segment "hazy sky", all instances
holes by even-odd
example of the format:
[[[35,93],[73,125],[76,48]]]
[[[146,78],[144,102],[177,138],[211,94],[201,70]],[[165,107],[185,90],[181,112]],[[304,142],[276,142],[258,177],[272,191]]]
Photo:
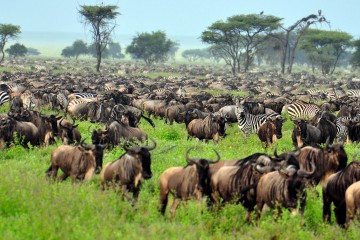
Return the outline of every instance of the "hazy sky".
[[[266,14],[283,18],[284,27],[289,26],[301,18],[321,9],[324,15],[331,23],[331,30],[339,30],[347,32],[357,38],[360,36],[360,16],[359,12],[360,6],[360,0],[103,0],[104,4],[114,4],[119,6],[120,15],[117,19],[116,38],[124,34],[133,36],[137,33],[161,30],[166,32],[167,36],[191,36],[198,38],[205,29],[217,20],[224,20],[232,15],[258,13],[262,11]],[[102,3],[96,0],[1,0],[0,23],[9,23],[21,26],[21,32],[44,32],[73,33],[83,34],[84,38],[89,37],[88,31],[80,21],[81,17],[78,13],[79,5],[90,5]],[[329,29],[327,25],[317,27]]]
[[[312,13],[317,13],[318,9],[322,9],[323,14],[330,20],[332,29],[345,31],[355,36],[359,36],[359,29],[360,17],[359,10],[360,0],[116,0],[104,0],[104,4],[115,4],[119,6],[120,15],[117,19],[118,26],[116,30],[117,34],[131,34],[161,30],[170,35],[192,35],[200,36],[203,31],[214,22],[218,20],[226,20],[227,17],[238,14],[260,13],[262,11],[267,14],[284,18],[285,26],[289,26],[297,20]],[[1,0],[7,2],[1,4],[0,23],[9,23],[21,26],[22,31],[81,32],[85,31],[78,14],[79,4],[92,5],[102,1],[87,0]]]

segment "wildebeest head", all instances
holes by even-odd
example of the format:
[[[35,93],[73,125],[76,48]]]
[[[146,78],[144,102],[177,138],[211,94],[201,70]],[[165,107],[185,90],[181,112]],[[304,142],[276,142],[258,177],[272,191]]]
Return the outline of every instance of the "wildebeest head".
[[[343,143],[335,143],[330,145],[329,142],[329,138],[328,138],[325,144],[324,152],[327,157],[328,160],[330,165],[334,165],[335,166],[331,168],[336,170],[335,172],[345,168],[347,164],[347,159],[348,161],[347,155],[344,149]],[[337,165],[337,169],[336,167]]]
[[[284,169],[279,170],[280,175],[286,179],[287,185],[286,183],[287,189],[288,197],[287,201],[282,204],[286,207],[290,208],[294,208],[297,206],[297,202],[300,196],[304,194],[304,190],[306,186],[306,184],[311,178],[315,172],[316,168],[314,162],[310,162],[312,171],[307,171],[302,169],[296,168],[298,167],[294,165],[290,165]]]
[[[64,142],[62,143],[67,145],[72,144],[75,142],[74,130],[78,125],[77,123],[75,126],[75,121],[73,118],[73,123],[68,122],[67,119],[65,122],[64,120],[66,119],[62,118],[59,122],[59,126],[58,124],[59,130],[59,136],[62,140]]]
[[[156,148],[157,143],[156,142],[153,138],[150,138],[153,143],[153,146],[138,146],[128,147],[127,145],[127,141],[124,142],[123,148],[127,151],[126,153],[131,155],[135,158],[139,159],[141,163],[142,167],[142,175],[145,179],[149,179],[152,177],[151,164],[151,156],[150,151]]]
[[[79,145],[80,147],[87,151],[92,151],[90,152],[94,155],[96,164],[95,173],[100,173],[103,163],[103,152],[104,150],[107,146],[107,144],[97,144],[87,145],[83,143],[85,139],[81,141]]]
[[[92,143],[95,144],[105,144],[109,143],[109,138],[108,129],[103,130],[101,129],[97,129],[99,130],[94,129],[92,132]]]
[[[188,164],[189,165],[193,165],[195,164],[198,176],[198,187],[201,192],[204,192],[206,189],[208,180],[209,165],[212,164],[219,162],[220,158],[220,156],[218,152],[214,149],[214,151],[217,155],[217,159],[215,161],[203,158],[190,158],[189,155],[190,150],[194,148],[190,147],[186,152],[186,160]]]
[[[281,115],[278,115],[274,117],[275,131],[275,132],[277,139],[281,139],[282,137],[282,128],[284,121],[285,123],[287,119],[282,117]]]

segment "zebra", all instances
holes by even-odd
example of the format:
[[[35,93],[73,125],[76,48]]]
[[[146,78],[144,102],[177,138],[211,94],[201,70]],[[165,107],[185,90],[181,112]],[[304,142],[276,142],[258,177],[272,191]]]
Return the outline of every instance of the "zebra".
[[[83,98],[92,98],[96,97],[96,94],[92,93],[75,93],[74,95],[76,99]]]
[[[270,117],[276,117],[280,116],[281,118],[281,115],[275,112],[268,114],[259,114],[255,115],[248,113],[245,112],[245,109],[242,101],[242,103],[241,104],[238,98],[234,101],[236,102],[235,111],[238,123],[238,126],[242,132],[245,139],[246,139],[248,134],[253,133],[257,133],[259,128],[262,124],[266,122],[266,120]]]
[[[338,117],[336,120],[336,130],[337,128],[336,138],[338,141],[342,141],[343,142],[347,141],[348,135],[347,128],[345,124],[345,122],[351,120],[351,117],[345,116],[341,116],[343,117]]]
[[[350,97],[357,98],[359,98],[360,96],[360,89],[351,89],[347,91],[346,95]]]
[[[307,103],[303,102],[295,102],[291,104],[290,104],[287,111],[291,120],[298,118],[306,120],[312,119],[317,113],[320,109],[318,105],[314,104]]]
[[[58,93],[56,96],[57,102],[62,110],[66,110],[67,108],[68,102],[67,98],[64,93]]]
[[[318,99],[327,99],[327,98],[331,100],[335,100],[337,98],[336,94],[334,90],[321,90],[313,89],[309,89],[305,91],[310,95],[311,98]]]
[[[0,91],[0,106],[4,104],[5,103],[10,101],[10,98],[8,94],[6,94],[8,93],[4,91]]]

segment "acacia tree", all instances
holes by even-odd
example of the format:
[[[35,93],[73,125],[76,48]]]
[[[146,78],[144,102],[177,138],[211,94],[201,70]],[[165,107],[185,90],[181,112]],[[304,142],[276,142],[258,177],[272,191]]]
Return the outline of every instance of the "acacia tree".
[[[17,43],[13,45],[8,49],[6,49],[6,52],[11,56],[15,58],[16,57],[21,56],[25,56],[27,52],[27,47],[26,49],[25,45],[18,43]]]
[[[352,55],[351,58],[350,62],[352,65],[352,66],[356,67],[360,67],[360,39],[356,39],[358,40],[353,41],[352,45],[355,49],[355,50]]]
[[[308,29],[306,33],[301,41],[300,46],[308,54],[310,61],[314,64],[320,65],[323,74],[332,74],[336,67],[341,56],[343,56],[352,43],[352,36],[345,32],[335,31],[329,31],[314,29]]]
[[[21,33],[20,28],[20,27],[15,25],[9,24],[0,24],[0,49],[2,56],[0,60],[0,65],[3,60],[5,55],[5,45],[10,39],[14,39],[15,38]]]
[[[111,39],[111,34],[116,26],[115,19],[120,13],[116,11],[119,7],[115,5],[81,5],[79,12],[83,18],[83,24],[91,26],[91,31],[96,50],[96,56],[97,60],[96,71],[99,72],[100,70],[100,66],[103,52],[106,48],[108,43]]]
[[[270,35],[274,38],[278,40],[279,46],[282,53],[281,62],[281,73],[285,74],[286,63],[287,61],[287,73],[291,73],[295,57],[295,51],[301,38],[309,27],[314,24],[324,22],[328,23],[324,16],[322,14],[320,9],[317,14],[311,14],[295,22],[294,24],[287,28],[280,26],[283,31],[279,33]]]
[[[126,48],[126,53],[130,54],[132,58],[137,59],[142,59],[147,65],[151,65],[155,63],[164,61],[168,58],[170,49],[174,46],[176,46],[176,43],[167,38],[165,32],[159,31],[149,33],[141,33],[134,37],[131,44]]]
[[[278,28],[280,25],[281,18],[268,15],[256,14],[249,14],[247,15],[237,15],[227,18],[227,22],[219,21],[212,24],[207,30],[202,33],[201,37],[202,41],[211,45],[211,51],[225,60],[226,64],[230,65],[233,75],[240,71],[241,62],[243,59],[244,65],[244,71],[248,70],[254,58],[257,48],[262,42],[266,40],[266,36],[272,31]]]
[[[242,47],[243,45],[245,58],[244,61],[244,71],[246,72],[249,68],[254,59],[254,57],[259,46],[267,39],[267,35],[273,31],[281,26],[280,22],[282,19],[274,16],[258,14],[250,14],[246,15],[238,15],[228,18],[229,23],[236,23],[237,27],[241,29],[243,33],[242,37],[240,39]]]

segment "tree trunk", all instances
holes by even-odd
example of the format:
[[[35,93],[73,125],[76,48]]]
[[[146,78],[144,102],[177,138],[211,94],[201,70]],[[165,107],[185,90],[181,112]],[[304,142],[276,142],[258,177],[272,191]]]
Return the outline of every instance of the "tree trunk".
[[[0,64],[3,62],[5,54],[4,51],[3,47],[1,51],[2,55],[0,60]]]
[[[99,42],[97,42],[96,45],[96,52],[97,58],[96,71],[99,72],[100,72],[101,56],[101,46]]]

